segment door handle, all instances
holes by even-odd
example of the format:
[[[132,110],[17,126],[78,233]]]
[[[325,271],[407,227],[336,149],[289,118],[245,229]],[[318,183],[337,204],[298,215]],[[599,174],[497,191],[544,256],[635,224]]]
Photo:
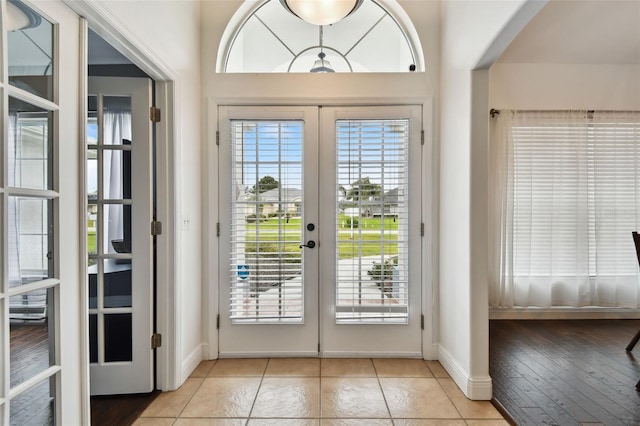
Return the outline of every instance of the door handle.
[[[308,244],[304,244],[300,245],[300,248],[305,247],[312,249],[315,248],[316,244],[315,241],[311,240],[310,240],[306,243]]]

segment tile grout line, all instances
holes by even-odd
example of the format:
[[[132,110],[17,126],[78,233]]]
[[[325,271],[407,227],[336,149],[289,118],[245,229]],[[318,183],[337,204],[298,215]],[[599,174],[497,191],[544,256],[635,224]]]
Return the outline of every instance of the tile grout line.
[[[387,399],[381,384],[377,369],[375,365],[375,363],[372,358],[370,360],[373,366],[373,367],[381,394],[382,394],[384,402],[388,412],[390,421],[391,421],[392,425],[395,425],[389,406]]]
[[[201,383],[197,387],[192,394],[188,399],[182,408],[178,413],[173,423],[176,423],[180,416],[182,414],[197,392],[204,383],[207,377],[203,377]],[[207,376],[213,367],[213,366],[212,367],[207,373]]]
[[[444,394],[453,406],[456,411],[457,411],[460,417],[460,418],[464,420],[466,424],[468,424],[467,420],[459,409],[457,405],[452,399],[446,391],[440,382],[440,379],[434,377],[436,381],[436,382]]]
[[[319,357],[319,388],[319,403],[318,422],[318,426],[322,425],[322,375],[323,363],[323,359]]]
[[[252,413],[254,408],[257,401],[258,396],[265,377],[266,372],[271,361],[271,358],[268,358],[260,379],[260,382],[255,395],[254,400],[247,416],[246,423],[244,424],[248,424],[251,418]]]

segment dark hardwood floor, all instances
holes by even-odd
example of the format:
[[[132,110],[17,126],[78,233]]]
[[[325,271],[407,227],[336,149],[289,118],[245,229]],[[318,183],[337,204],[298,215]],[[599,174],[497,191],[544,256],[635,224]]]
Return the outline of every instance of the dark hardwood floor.
[[[91,397],[91,418],[92,426],[127,426],[132,424],[155,398],[161,392],[156,391],[147,394],[122,395]]]
[[[50,364],[49,355],[49,335],[47,322],[27,322],[23,323],[10,323],[10,354],[11,386],[14,387],[48,368]],[[55,401],[51,394],[49,381],[44,381],[22,394],[12,399],[10,403],[10,425],[46,425],[53,424]]]
[[[502,406],[518,425],[552,425],[565,426],[586,424],[621,425],[640,425],[640,395],[635,386],[640,378],[640,342],[632,353],[626,353],[625,348],[640,327],[640,320],[533,320],[529,321],[501,320],[491,320],[490,325],[490,373],[493,379],[494,399]]]
[[[10,332],[11,340],[11,387],[15,386],[43,371],[49,367],[49,334],[46,322],[12,323]],[[96,397],[91,397],[91,410],[92,426],[124,426],[131,425],[160,392],[156,391],[149,394],[123,395]],[[49,382],[45,381],[19,396],[11,400],[11,425],[46,425],[53,424],[54,414],[54,400],[51,396]]]

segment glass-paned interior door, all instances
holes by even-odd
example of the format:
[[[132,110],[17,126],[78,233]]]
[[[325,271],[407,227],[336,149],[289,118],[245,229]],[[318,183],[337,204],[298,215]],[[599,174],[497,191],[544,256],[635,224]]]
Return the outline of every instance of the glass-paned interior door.
[[[87,239],[88,255],[90,382],[92,395],[120,394],[150,392],[153,385],[153,374],[151,341],[152,327],[152,244],[150,226],[152,220],[151,187],[151,124],[148,114],[151,103],[151,81],[146,78],[93,78],[89,78],[89,115],[87,123]]]
[[[317,233],[317,180],[312,177],[317,173],[317,110],[313,108],[268,108],[220,108],[220,245],[221,253],[220,356],[249,356],[283,354],[300,356],[316,355],[318,351],[317,250],[314,245]]]
[[[60,379],[64,374],[59,342],[73,335],[60,327],[60,300],[67,276],[61,266],[68,258],[69,253],[59,246],[66,232],[71,239],[78,234],[63,225],[61,199],[69,193],[63,182],[60,156],[66,149],[57,144],[60,139],[73,148],[77,140],[58,125],[69,113],[57,88],[65,86],[59,76],[78,63],[58,64],[59,45],[79,36],[77,32],[67,27],[79,24],[54,6],[38,1],[26,3],[17,0],[3,2],[2,37],[0,37],[3,66],[0,72],[0,92],[2,96],[2,132],[0,147],[0,316],[2,343],[0,347],[0,424],[28,424],[51,425],[59,423],[61,418]]]
[[[421,356],[421,190],[421,111],[420,107],[366,108],[322,108],[321,113],[321,169],[325,171],[320,183],[320,216],[326,219],[321,225],[322,261],[320,270],[322,311],[321,328],[321,352],[323,356],[350,356],[366,354],[373,356]]]

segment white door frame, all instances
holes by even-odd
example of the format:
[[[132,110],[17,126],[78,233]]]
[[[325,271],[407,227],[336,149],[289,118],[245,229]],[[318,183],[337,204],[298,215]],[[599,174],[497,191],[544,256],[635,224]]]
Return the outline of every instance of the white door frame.
[[[175,286],[180,282],[177,272],[181,270],[181,259],[175,249],[181,245],[181,236],[176,227],[176,218],[181,217],[181,207],[177,199],[176,188],[180,187],[180,157],[181,150],[176,138],[175,115],[176,84],[177,72],[140,43],[135,43],[136,37],[100,3],[86,0],[62,0],[67,6],[86,19],[83,30],[81,68],[87,70],[86,46],[88,25],[95,32],[121,52],[155,81],[156,106],[162,110],[162,121],[156,124],[156,153],[157,175],[156,179],[157,197],[156,218],[163,223],[163,233],[157,240],[157,332],[162,334],[163,345],[157,349],[156,369],[157,387],[163,391],[176,389],[182,382],[182,361],[180,352],[181,306],[180,289]],[[82,400],[82,415],[86,424],[90,424],[89,369],[88,351],[83,355]],[[88,348],[88,291],[84,286],[80,297],[84,304],[79,321],[84,347]],[[86,111],[86,75],[81,75],[85,89],[81,102],[84,106],[83,115]],[[81,124],[81,137],[86,140],[84,116],[78,118]],[[82,265],[81,277],[87,275],[86,265]],[[80,190],[81,204],[86,207],[86,201]],[[84,154],[80,153],[83,165]],[[86,227],[86,223],[81,223],[81,227]]]
[[[205,128],[203,155],[206,164],[218,164],[219,156],[216,147],[217,134],[218,112],[220,106],[248,106],[265,105],[272,106],[305,105],[316,106],[320,105],[343,106],[422,106],[422,124],[424,135],[424,146],[422,152],[422,167],[421,184],[423,193],[421,211],[422,218],[425,228],[425,236],[422,240],[422,275],[421,279],[422,291],[421,309],[425,317],[425,326],[422,332],[422,350],[423,358],[429,360],[437,360],[439,352],[437,341],[437,334],[439,312],[436,305],[437,289],[434,284],[434,278],[437,273],[433,249],[438,240],[437,229],[434,228],[435,201],[438,189],[433,186],[438,173],[437,152],[434,153],[433,128],[436,121],[434,114],[434,98],[409,96],[401,97],[394,95],[387,97],[365,98],[365,97],[321,99],[313,98],[282,98],[278,99],[257,97],[239,98],[224,97],[218,98],[210,97],[206,99],[203,117],[207,117],[207,124]],[[219,179],[218,172],[204,167],[203,175],[206,200],[203,209],[203,218],[207,218],[203,224],[203,257],[204,261],[203,276],[216,277],[219,269],[219,254],[215,223],[219,221],[219,195],[218,191]],[[218,304],[220,292],[218,283],[203,287],[203,297],[206,301],[206,308],[203,314],[203,328],[206,338],[206,345],[204,353],[208,355],[207,359],[217,359],[219,350],[218,330],[215,325],[219,314]],[[380,84],[384,83],[384,76],[366,76],[365,78],[380,79]],[[212,224],[207,228],[206,223]]]

